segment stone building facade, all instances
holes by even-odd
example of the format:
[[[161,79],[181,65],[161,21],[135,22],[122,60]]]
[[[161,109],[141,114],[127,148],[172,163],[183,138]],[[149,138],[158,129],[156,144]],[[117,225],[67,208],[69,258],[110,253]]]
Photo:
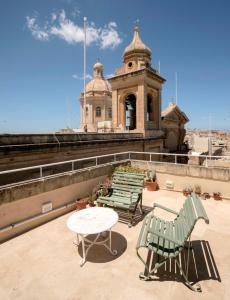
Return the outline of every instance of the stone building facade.
[[[85,124],[87,127],[87,131],[92,132],[98,132],[98,123],[106,121],[112,121],[112,112],[111,91],[111,87],[108,81],[104,78],[103,73],[103,65],[98,61],[93,68],[93,78],[86,86],[86,99],[85,116],[84,120],[84,93],[81,93],[80,98],[80,109],[81,113],[80,118],[80,128],[84,130],[84,127],[86,130]]]
[[[145,138],[165,139],[164,143],[160,147],[161,151],[165,148],[170,151],[178,150],[179,146],[183,142],[185,131],[184,124],[189,121],[187,117],[178,107],[171,103],[164,111],[161,111],[162,101],[161,97],[162,87],[165,81],[158,71],[151,66],[151,51],[142,41],[139,34],[139,28],[136,24],[134,28],[134,33],[132,41],[125,49],[123,55],[123,66],[115,71],[115,75],[107,80],[103,76],[103,65],[98,62],[94,65],[94,74],[93,79],[86,85],[86,94],[85,119],[84,118],[84,93],[81,93],[80,99],[81,111],[81,127],[83,130],[86,124],[88,132],[113,132],[120,133],[124,132],[141,133]],[[104,131],[100,129],[104,126]]]
[[[162,130],[165,132],[165,136],[164,147],[165,148],[170,151],[173,152],[177,151],[183,143],[186,131],[185,130],[184,126],[189,120],[185,113],[176,105],[172,102],[169,102],[168,107],[162,111],[161,115],[162,123],[161,121],[162,126]]]

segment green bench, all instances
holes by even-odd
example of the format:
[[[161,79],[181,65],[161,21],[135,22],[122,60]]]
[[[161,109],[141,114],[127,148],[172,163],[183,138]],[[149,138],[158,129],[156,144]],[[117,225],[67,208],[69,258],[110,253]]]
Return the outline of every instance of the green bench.
[[[185,201],[183,206],[179,212],[176,212],[170,209],[156,203],[154,204],[154,208],[158,207],[171,213],[177,215],[173,221],[167,221],[157,217],[153,214],[145,217],[139,236],[136,248],[138,258],[142,261],[145,267],[145,271],[139,275],[139,278],[143,280],[147,280],[155,277],[158,268],[165,264],[168,259],[174,258],[180,270],[181,275],[183,276],[187,285],[194,291],[201,291],[200,284],[193,285],[188,279],[188,274],[189,256],[191,245],[190,237],[194,227],[198,219],[203,219],[208,225],[209,220],[199,197],[193,192]],[[149,266],[141,256],[139,252],[140,248],[146,248],[151,251],[156,255],[157,261],[154,266]],[[179,255],[184,248],[189,248],[188,249],[186,268],[186,271],[184,272],[179,262]],[[187,247],[186,243],[187,239],[189,243]]]
[[[133,220],[137,208],[139,205],[140,212],[143,213],[142,208],[142,192],[144,184],[144,174],[136,173],[130,173],[126,172],[116,171],[113,175],[112,180],[111,191],[108,196],[100,196],[97,200],[97,204],[102,204],[102,205],[124,210],[128,212],[129,223],[128,224],[130,228],[132,226]]]

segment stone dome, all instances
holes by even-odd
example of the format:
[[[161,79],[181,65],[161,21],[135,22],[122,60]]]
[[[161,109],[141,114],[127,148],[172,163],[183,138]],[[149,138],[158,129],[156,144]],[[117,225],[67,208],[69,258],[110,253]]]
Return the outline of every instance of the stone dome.
[[[130,54],[133,53],[137,52],[140,53],[140,52],[143,53],[148,54],[146,55],[151,56],[151,52],[150,48],[147,47],[142,41],[139,35],[139,28],[137,24],[134,28],[134,34],[132,42],[126,47],[123,56],[124,54],[124,58],[125,57]]]
[[[110,93],[111,91],[111,87],[109,83],[103,76],[103,64],[102,64],[99,62],[97,62],[93,67],[94,71],[93,78],[86,86],[86,93],[95,92],[101,92]]]
[[[96,69],[98,69],[103,71],[103,64],[98,61],[98,62],[95,63],[93,67],[94,71]]]
[[[86,86],[86,93],[91,92],[111,92],[111,87],[108,81],[103,78],[93,78]]]

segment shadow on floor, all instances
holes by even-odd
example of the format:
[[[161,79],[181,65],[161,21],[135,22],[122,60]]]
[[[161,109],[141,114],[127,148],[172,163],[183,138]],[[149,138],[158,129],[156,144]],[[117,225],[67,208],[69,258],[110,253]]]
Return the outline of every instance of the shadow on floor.
[[[112,237],[111,235],[112,243],[112,250],[117,250],[117,255],[113,255],[102,245],[93,245],[90,249],[86,257],[86,261],[96,263],[104,263],[112,261],[116,259],[122,255],[125,251],[127,248],[127,241],[125,237],[119,233],[117,232],[111,231]],[[83,257],[82,248],[82,242],[80,242],[80,244],[77,249],[80,256]],[[95,239],[96,235],[92,234],[94,235],[88,235],[87,238],[91,241]],[[107,244],[108,246],[108,241]]]
[[[145,216],[153,210],[153,207],[145,206],[143,205],[142,207],[143,213],[142,215],[138,207],[134,216],[132,226],[135,226],[145,218]],[[119,222],[127,224],[130,222],[129,217],[127,211],[116,209],[117,214],[118,212],[119,218]]]
[[[188,272],[188,280],[194,284],[206,280],[216,280],[221,282],[221,280],[214,258],[208,241],[200,240],[193,240],[192,243],[192,248],[190,254],[190,258]],[[167,281],[174,280],[184,283],[184,278],[180,274],[179,268],[176,264],[175,259],[171,259],[166,261],[166,263],[158,269],[156,274],[158,278],[152,281]],[[185,272],[186,269],[186,261],[188,249],[185,248],[180,255],[180,264]],[[157,260],[157,255],[152,255],[152,251],[149,251],[147,257],[147,264],[153,267]]]

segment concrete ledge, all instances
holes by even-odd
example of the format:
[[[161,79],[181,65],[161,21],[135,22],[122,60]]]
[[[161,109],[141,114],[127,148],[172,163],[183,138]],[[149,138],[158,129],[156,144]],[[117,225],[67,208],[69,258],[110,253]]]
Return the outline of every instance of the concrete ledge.
[[[113,169],[122,163],[117,162],[112,165],[103,165],[98,167],[94,167],[87,169],[61,174],[54,176],[46,178],[43,180],[35,181],[27,183],[22,183],[12,187],[7,187],[0,190],[0,205],[3,204],[16,201],[22,199],[48,192],[68,186],[74,184],[82,182],[87,182],[87,180],[95,178],[101,176],[105,176],[111,174]]]
[[[74,204],[70,204],[72,205],[66,205],[51,211],[45,214],[40,214],[18,222],[14,224],[14,223],[11,224],[1,229],[0,230],[0,243],[10,239],[11,238],[26,232],[27,231],[31,229],[41,225],[49,221],[69,212],[74,209]]]
[[[230,179],[230,170],[222,168],[208,168],[201,166],[181,165],[177,164],[173,164],[158,162],[154,162],[138,161],[132,160],[131,164],[139,167],[143,169],[152,169],[156,171],[157,179],[160,188],[166,188],[166,181],[171,180],[174,184],[174,190],[181,191],[187,186],[190,185],[192,188],[196,185],[200,185],[203,192],[208,192],[211,194],[214,192],[221,192],[223,198],[229,199],[230,197],[229,183]]]

